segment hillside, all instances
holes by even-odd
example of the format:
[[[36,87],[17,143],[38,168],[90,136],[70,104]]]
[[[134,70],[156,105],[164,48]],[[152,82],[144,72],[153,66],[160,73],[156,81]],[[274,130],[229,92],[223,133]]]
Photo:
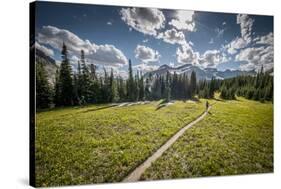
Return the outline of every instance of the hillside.
[[[55,82],[55,75],[57,68],[58,70],[58,65],[57,67],[55,60],[45,54],[45,53],[38,49],[37,48],[35,52],[36,56],[36,63],[40,62],[43,63],[45,69],[47,73],[49,82],[53,85]]]

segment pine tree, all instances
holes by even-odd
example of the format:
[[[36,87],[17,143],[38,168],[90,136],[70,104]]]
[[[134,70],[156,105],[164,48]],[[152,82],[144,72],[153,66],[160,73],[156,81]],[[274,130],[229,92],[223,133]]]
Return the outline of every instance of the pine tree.
[[[96,80],[97,78],[96,72],[97,66],[93,64],[90,65],[90,70],[91,80]]]
[[[215,79],[216,78],[212,77],[209,87],[209,90],[208,93],[209,91],[208,98],[214,98],[215,88]]]
[[[139,101],[139,90],[140,92],[139,83],[139,73],[138,71],[136,76],[135,74],[134,90],[134,98],[135,96],[134,101]]]
[[[197,87],[196,73],[193,71],[192,71],[190,79],[190,92],[191,90],[190,94],[191,92],[191,97],[195,97],[194,96],[196,92],[196,85]]]
[[[145,96],[144,92],[145,94],[144,81],[143,75],[141,72],[141,77],[139,83],[139,98],[142,102],[144,100]]]
[[[60,66],[59,80],[60,84],[60,95],[61,99],[60,100],[60,104],[64,106],[68,106],[73,104],[73,93],[72,74],[72,70],[69,61],[68,56],[68,52],[67,47],[63,42],[63,45],[61,53],[62,58],[62,62]]]
[[[166,89],[165,93],[166,92],[165,96],[166,102],[170,102],[171,98],[171,94],[170,79],[170,75],[169,71],[167,71],[165,85],[165,91]]]
[[[111,69],[111,72],[109,80],[109,85],[110,89],[109,94],[109,102],[117,102],[119,100],[119,96],[117,92],[116,82],[115,82],[114,78],[113,69]]]
[[[129,64],[128,73],[129,71],[128,77],[127,86],[128,100],[131,101],[135,101],[135,97],[134,92],[135,94],[135,87],[134,89],[135,84],[133,76],[132,65],[130,58],[129,60]]]
[[[77,101],[79,105],[81,104],[82,90],[83,81],[82,81],[81,66],[80,61],[78,61],[77,71],[75,84],[77,85],[73,87],[76,87],[76,89],[75,89],[77,93]]]
[[[78,88],[79,84],[78,81],[77,74],[74,74],[73,77],[73,104],[76,105],[80,105],[80,99],[78,93]]]
[[[144,96],[145,100],[150,100],[151,99],[150,84],[149,80],[150,79],[146,78],[145,83]]]
[[[90,100],[91,93],[90,90],[90,83],[91,85],[90,77],[90,73],[88,68],[86,64],[85,55],[83,50],[81,50],[81,59],[82,73],[81,80],[82,84],[81,91],[81,98],[83,99],[83,103],[88,103]]]
[[[117,88],[119,99],[119,101],[125,101],[126,99],[126,88],[124,83],[124,79],[123,81],[122,77],[118,77],[117,80]]]
[[[106,102],[110,102],[111,98],[111,93],[110,95],[111,90],[110,83],[110,79],[105,68],[104,69],[104,80],[102,88],[102,93],[103,101]]]

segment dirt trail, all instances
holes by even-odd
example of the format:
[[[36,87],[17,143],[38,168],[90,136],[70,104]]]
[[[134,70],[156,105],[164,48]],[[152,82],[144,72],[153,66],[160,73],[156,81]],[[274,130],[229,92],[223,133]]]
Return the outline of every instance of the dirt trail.
[[[177,141],[178,138],[184,134],[184,132],[195,124],[202,120],[207,114],[208,112],[211,108],[211,106],[209,106],[208,110],[205,112],[195,120],[187,125],[181,129],[174,135],[164,144],[153,154],[148,158],[141,164],[136,168],[124,179],[123,178],[123,182],[131,182],[138,181],[146,169],[151,166],[151,164],[161,156],[173,143]]]

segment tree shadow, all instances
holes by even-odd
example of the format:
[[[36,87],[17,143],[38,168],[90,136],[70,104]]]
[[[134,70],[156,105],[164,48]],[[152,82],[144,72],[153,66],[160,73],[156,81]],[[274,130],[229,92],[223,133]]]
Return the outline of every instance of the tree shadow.
[[[159,104],[156,109],[156,111],[161,109],[167,106],[165,105],[167,104]]]
[[[217,98],[212,98],[216,101],[225,102],[225,100]]]
[[[194,97],[189,100],[191,100],[197,102],[201,102],[199,98],[198,97]]]
[[[98,108],[94,108],[86,110],[80,113],[85,113],[97,111],[110,108],[117,106],[116,104],[108,106]]]

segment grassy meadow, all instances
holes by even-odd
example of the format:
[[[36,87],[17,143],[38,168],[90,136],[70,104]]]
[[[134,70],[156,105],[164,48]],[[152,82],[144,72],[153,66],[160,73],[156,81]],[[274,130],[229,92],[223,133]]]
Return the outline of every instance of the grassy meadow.
[[[212,101],[214,104],[208,116],[191,128],[169,149],[143,174],[141,180],[155,180],[160,179],[183,178],[207,176],[229,175],[273,172],[273,103],[262,103],[238,98],[237,100],[227,101]]]
[[[177,101],[173,104],[165,107],[159,106],[160,102],[152,102],[148,104],[118,107],[118,106],[113,107],[109,105],[91,105],[83,107],[77,107],[61,108],[48,111],[40,112],[36,114],[36,186],[52,186],[82,184],[110,182],[116,182],[120,181],[182,127],[195,119],[205,110],[205,104],[203,99],[199,102],[184,101]]]
[[[205,99],[197,102],[189,101],[178,101],[166,107],[159,106],[160,102],[155,101],[147,104],[127,106],[93,105],[82,107],[60,108],[42,112],[36,113],[36,186],[53,186],[113,182],[120,182],[135,168],[154,152],[166,141],[181,128],[195,119],[205,111]],[[239,98],[231,101],[213,100],[208,101],[213,105],[211,110],[205,118],[191,128],[158,159],[142,175],[141,180],[149,180],[224,175],[230,175],[254,173],[264,173],[273,171],[273,104],[254,101]]]

